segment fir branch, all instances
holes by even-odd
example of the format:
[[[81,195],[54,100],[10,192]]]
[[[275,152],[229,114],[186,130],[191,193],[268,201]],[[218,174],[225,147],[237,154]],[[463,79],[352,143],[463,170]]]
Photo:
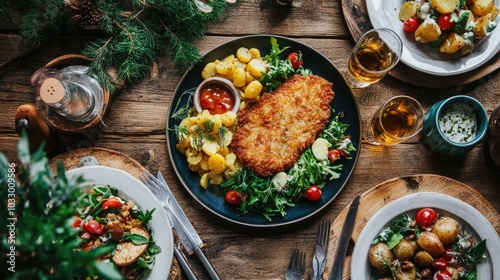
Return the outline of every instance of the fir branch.
[[[111,67],[118,67],[118,80],[130,82],[148,75],[152,66],[168,44],[174,65],[178,68],[189,68],[199,61],[201,57],[199,51],[193,44],[194,40],[203,38],[207,23],[221,18],[228,7],[225,0],[213,0],[209,2],[213,9],[210,13],[201,12],[191,0],[135,0],[129,1],[99,0],[95,6],[95,11],[98,15],[98,26],[108,37],[98,39],[88,44],[82,52],[86,56],[92,60],[89,69],[89,74],[95,75],[100,83],[112,93],[117,89],[118,84],[114,78],[109,75],[107,70]],[[71,5],[65,6],[65,0],[35,0],[31,8],[22,16],[21,29],[21,35],[33,42],[41,42],[76,28],[78,21],[82,19],[82,15],[74,15],[79,11],[74,6],[78,1],[72,1]]]

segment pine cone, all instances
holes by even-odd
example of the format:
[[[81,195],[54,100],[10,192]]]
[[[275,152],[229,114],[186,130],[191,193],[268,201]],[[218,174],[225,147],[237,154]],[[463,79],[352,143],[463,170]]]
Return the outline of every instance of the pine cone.
[[[64,0],[64,2],[72,11],[72,16],[73,20],[83,28],[92,27],[98,25],[100,16],[101,15],[101,11],[97,6],[100,0]]]

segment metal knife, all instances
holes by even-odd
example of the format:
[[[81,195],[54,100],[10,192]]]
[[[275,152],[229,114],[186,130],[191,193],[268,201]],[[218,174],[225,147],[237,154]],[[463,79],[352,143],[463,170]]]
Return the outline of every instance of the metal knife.
[[[360,200],[360,195],[358,194],[352,202],[350,207],[340,235],[336,253],[334,258],[334,262],[332,266],[332,270],[328,280],[341,280],[342,278],[343,268],[347,250],[353,229],[358,208]]]
[[[213,266],[207,258],[201,248],[203,246],[203,242],[190,222],[169,188],[160,171],[158,173],[157,178],[163,185],[167,194],[167,210],[171,215],[172,224],[178,235],[184,247],[189,254],[194,253],[198,258],[209,275],[212,280],[219,280],[220,278]]]

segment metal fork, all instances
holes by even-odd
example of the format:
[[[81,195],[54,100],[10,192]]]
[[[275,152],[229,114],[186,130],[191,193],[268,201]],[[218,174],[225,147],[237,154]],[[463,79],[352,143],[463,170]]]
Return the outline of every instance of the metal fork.
[[[330,224],[331,226],[330,220],[322,220],[318,226],[316,242],[315,254],[313,260],[313,280],[320,280],[323,272],[325,268],[326,260],[326,255],[328,247],[329,240],[330,234]]]
[[[300,250],[295,250],[290,260],[286,271],[285,278],[287,280],[301,280],[303,276],[305,271],[306,261],[306,253]]]
[[[139,175],[141,179],[151,192],[161,201],[167,200],[168,196],[161,188],[159,184],[160,184],[156,177],[146,170],[143,174]]]

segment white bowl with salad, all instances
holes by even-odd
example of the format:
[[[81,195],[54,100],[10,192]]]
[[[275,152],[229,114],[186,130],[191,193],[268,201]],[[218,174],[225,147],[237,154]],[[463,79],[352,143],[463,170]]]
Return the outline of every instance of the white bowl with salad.
[[[499,279],[500,275],[500,267],[497,262],[500,258],[500,240],[497,232],[487,219],[472,206],[456,198],[439,193],[423,192],[405,196],[390,203],[378,211],[368,222],[362,231],[355,245],[351,262],[351,279],[380,279],[376,277],[387,277],[391,279],[419,279],[411,275],[419,275],[428,276],[420,279]],[[470,261],[475,258],[479,261]]]
[[[104,246],[112,248],[112,253],[104,256],[104,261],[112,263],[127,280],[130,274],[135,279],[167,279],[168,277],[173,257],[173,234],[170,224],[161,204],[145,185],[127,172],[114,168],[103,166],[87,166],[66,171],[67,177],[82,176],[88,183],[84,193],[75,212],[75,221],[72,226],[81,230],[80,236],[85,241],[77,248],[81,250],[89,250]]]

